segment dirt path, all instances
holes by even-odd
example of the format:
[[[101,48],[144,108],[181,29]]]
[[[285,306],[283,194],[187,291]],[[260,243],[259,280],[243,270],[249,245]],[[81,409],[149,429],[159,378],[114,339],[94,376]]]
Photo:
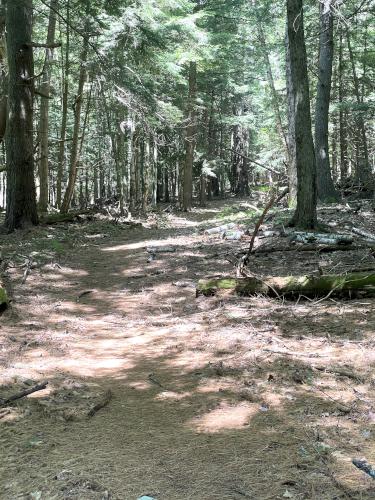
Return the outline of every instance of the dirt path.
[[[25,255],[43,242],[44,250],[52,245],[59,256],[32,270],[25,285],[21,285],[22,269],[10,268],[14,306],[0,319],[2,396],[40,380],[49,380],[49,387],[0,412],[0,442],[2,457],[0,465],[0,499],[135,499],[145,494],[160,500],[283,499],[374,498],[375,490],[370,478],[352,466],[351,458],[364,456],[375,464],[374,433],[374,336],[375,314],[373,300],[331,301],[317,305],[308,302],[290,303],[257,297],[239,299],[231,296],[195,299],[194,282],[204,275],[231,272],[232,267],[223,254],[238,245],[203,235],[204,224],[220,223],[220,204],[212,204],[209,210],[193,212],[188,219],[171,215],[165,228],[120,230],[106,234],[105,226],[82,226],[64,240],[56,239],[55,228],[41,228],[17,241],[17,252]],[[156,260],[149,261],[145,246],[175,246],[176,253],[156,253]],[[91,418],[86,415],[110,388],[113,398]],[[286,266],[265,256],[257,265],[272,270]]]

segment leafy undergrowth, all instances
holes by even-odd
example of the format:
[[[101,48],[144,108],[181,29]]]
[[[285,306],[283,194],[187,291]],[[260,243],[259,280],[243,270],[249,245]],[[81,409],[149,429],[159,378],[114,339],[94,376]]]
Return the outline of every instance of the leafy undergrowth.
[[[261,297],[240,298],[230,295],[196,299],[194,285],[198,279],[210,275],[233,275],[234,256],[249,241],[225,241],[219,236],[205,234],[203,230],[230,220],[233,215],[241,214],[236,222],[251,229],[264,202],[264,193],[256,193],[251,200],[215,202],[188,215],[166,213],[150,215],[143,227],[120,226],[106,220],[41,227],[2,239],[2,264],[13,305],[1,318],[1,399],[48,379],[48,388],[0,408],[1,498],[42,499],[135,499],[145,494],[160,500],[193,499],[308,499],[375,498],[374,480],[354,467],[350,460],[363,457],[374,464],[375,319],[374,300],[369,298],[284,301]],[[318,268],[340,272],[375,265],[371,251],[365,249],[327,253],[289,251],[260,254],[250,262],[251,270],[264,275],[316,272]],[[354,211],[347,206],[321,208],[320,221],[338,231],[352,224],[374,232],[374,213],[364,208]],[[263,230],[283,226],[289,211],[275,210]],[[283,237],[261,238],[256,244],[285,245]],[[146,252],[149,247],[174,247],[175,252]],[[100,402],[110,389],[112,397],[100,408]]]

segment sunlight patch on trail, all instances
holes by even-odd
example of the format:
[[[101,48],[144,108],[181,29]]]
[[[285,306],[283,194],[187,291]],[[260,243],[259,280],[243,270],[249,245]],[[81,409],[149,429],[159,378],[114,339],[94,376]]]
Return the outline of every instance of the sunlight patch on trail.
[[[227,430],[241,429],[248,425],[251,418],[259,412],[259,404],[251,403],[240,403],[236,405],[232,405],[226,402],[222,402],[219,407],[211,411],[200,417],[193,418],[188,422],[188,426],[194,430],[201,433],[215,433]]]

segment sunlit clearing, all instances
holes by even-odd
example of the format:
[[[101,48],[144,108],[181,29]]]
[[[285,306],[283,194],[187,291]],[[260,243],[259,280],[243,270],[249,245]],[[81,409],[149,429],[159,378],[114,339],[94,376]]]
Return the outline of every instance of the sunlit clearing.
[[[161,393],[154,399],[161,400],[180,400],[191,396],[191,393],[189,392],[178,393],[173,391],[165,391]]]
[[[259,412],[259,404],[251,403],[241,403],[233,406],[225,402],[220,405],[220,406],[201,417],[190,420],[188,426],[199,432],[214,433],[225,430],[240,429],[249,424],[250,419],[257,413]]]

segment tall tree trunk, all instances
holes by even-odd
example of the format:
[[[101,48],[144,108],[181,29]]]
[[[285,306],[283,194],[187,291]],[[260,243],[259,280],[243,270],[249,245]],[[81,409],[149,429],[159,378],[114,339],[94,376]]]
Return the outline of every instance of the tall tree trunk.
[[[360,150],[358,169],[358,179],[361,184],[368,188],[372,188],[371,170],[369,162],[368,148],[365,125],[363,117],[359,112],[356,118],[358,131],[362,142]],[[354,89],[357,104],[361,104],[362,100],[360,94],[359,82],[356,70],[354,56],[352,49],[349,30],[347,30],[347,41],[351,66],[352,70]]]
[[[75,102],[74,109],[75,114],[73,134],[68,183],[61,208],[61,213],[66,213],[69,209],[71,201],[73,196],[77,174],[77,165],[79,161],[79,136],[81,120],[81,112],[83,100],[83,96],[84,84],[86,79],[87,73],[86,65],[88,53],[89,40],[88,36],[89,26],[86,22],[85,31],[86,35],[84,39],[81,57],[81,63],[78,86],[77,95]]]
[[[150,140],[149,136],[145,136],[144,141],[143,157],[142,162],[143,162],[142,189],[142,210],[145,214],[147,210],[149,190],[150,168],[150,160],[151,162],[150,153]]]
[[[55,41],[56,19],[56,10],[58,7],[58,0],[51,0],[48,28],[47,41],[47,45],[45,57],[44,70],[42,75],[41,92],[40,118],[39,129],[40,151],[39,176],[40,184],[39,210],[43,213],[47,212],[49,191],[49,170],[48,166],[49,148],[48,140],[49,118],[49,99],[51,83],[51,65],[53,58],[53,48],[50,48]]]
[[[296,154],[296,146],[294,133],[295,129],[294,102],[294,97],[292,91],[292,80],[290,68],[290,59],[288,38],[288,34],[286,29],[285,43],[286,57],[286,74],[287,96],[288,124],[288,139],[287,137],[289,155],[288,168],[289,199],[289,207],[295,207],[297,202],[297,177]]]
[[[5,17],[6,13],[5,0],[1,0],[0,5],[0,143],[4,138],[6,129],[7,111],[7,88],[6,81],[7,83],[6,72],[6,48],[5,25],[6,20]]]
[[[63,84],[62,107],[60,138],[59,148],[57,161],[56,200],[56,205],[60,210],[62,201],[62,185],[65,161],[64,162],[66,143],[66,132],[67,126],[68,106],[69,84],[69,76],[70,66],[69,62],[70,44],[70,29],[69,25],[70,19],[70,0],[67,0],[67,14],[66,39],[65,62],[65,70],[63,73]]]
[[[34,174],[33,143],[33,117],[34,73],[33,50],[31,44],[33,4],[32,0],[13,0],[7,3],[6,21],[8,64],[9,71],[8,84],[8,111],[6,141],[8,179],[7,188],[7,205],[5,225],[8,231],[38,223]]]
[[[330,165],[328,133],[329,119],[329,110],[331,90],[334,45],[333,44],[333,17],[332,8],[333,0],[322,0],[319,11],[320,17],[319,61],[315,119],[315,153],[317,173],[317,195],[320,200],[326,202],[333,202],[338,200],[338,195],[333,183]]]
[[[189,89],[188,112],[188,121],[186,131],[185,146],[186,150],[183,185],[183,211],[190,211],[192,207],[192,177],[194,156],[196,137],[196,113],[195,108],[196,92],[196,88],[197,66],[196,62],[190,62],[189,69]]]
[[[267,73],[268,84],[270,88],[272,104],[276,121],[276,128],[281,142],[283,146],[285,151],[286,159],[289,163],[289,156],[288,143],[284,128],[283,126],[281,112],[279,104],[279,97],[276,90],[274,80],[268,49],[265,34],[263,28],[262,22],[259,13],[257,13],[257,22],[258,36],[260,44]]]
[[[344,185],[347,179],[349,170],[348,157],[347,128],[347,115],[343,108],[343,104],[345,99],[344,68],[343,57],[343,46],[342,33],[340,33],[339,57],[338,78],[338,93],[340,106],[339,115],[339,131],[340,153],[340,175],[341,185]]]
[[[302,228],[314,228],[317,222],[316,205],[317,196],[316,189],[316,169],[314,147],[311,129],[311,122],[309,90],[303,20],[303,7],[302,0],[287,0],[287,31],[289,52],[290,76],[290,85],[287,90],[290,95],[290,102],[292,106],[291,113],[293,117],[292,123],[293,127],[292,134],[295,144],[295,158],[297,173],[297,207],[291,223]]]

